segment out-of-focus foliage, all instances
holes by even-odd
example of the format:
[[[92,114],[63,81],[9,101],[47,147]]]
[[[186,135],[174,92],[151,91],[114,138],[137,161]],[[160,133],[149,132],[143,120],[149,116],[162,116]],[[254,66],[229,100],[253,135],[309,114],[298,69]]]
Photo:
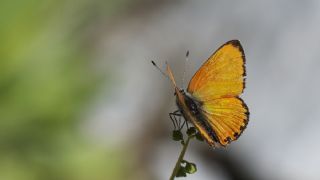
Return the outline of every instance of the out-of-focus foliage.
[[[106,18],[115,14],[125,1],[94,1],[84,0],[54,1],[45,0],[19,1],[3,0],[0,4],[0,133],[0,179],[22,179],[26,180],[43,179],[77,180],[86,179],[125,179],[124,172],[128,158],[123,156],[124,152],[114,149],[99,146],[85,141],[78,131],[77,126],[81,118],[81,113],[97,88],[101,78],[93,69],[87,32],[97,17]]]

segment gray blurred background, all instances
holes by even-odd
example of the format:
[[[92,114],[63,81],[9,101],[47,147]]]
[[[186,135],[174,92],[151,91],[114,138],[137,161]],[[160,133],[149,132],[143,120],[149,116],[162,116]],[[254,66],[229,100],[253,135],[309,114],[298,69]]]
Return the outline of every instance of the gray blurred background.
[[[247,60],[247,86],[242,96],[250,110],[250,122],[242,136],[227,148],[214,150],[204,143],[192,141],[186,155],[187,159],[197,164],[198,172],[185,178],[198,180],[213,179],[225,180],[240,179],[302,179],[313,180],[320,179],[320,145],[317,141],[320,136],[320,103],[319,99],[320,53],[320,1],[283,0],[261,1],[246,0],[240,1],[194,1],[190,0],[168,1],[135,0],[107,1],[93,0],[43,1],[37,0],[30,2],[4,0],[0,8],[0,116],[0,179],[72,179],[76,180],[95,179],[168,179],[181,149],[179,143],[172,141],[170,135],[173,128],[167,113],[176,110],[172,85],[149,63],[152,59],[163,69],[166,60],[171,65],[178,83],[182,87],[182,77],[185,64],[185,52],[191,50],[187,65],[186,78],[187,82],[204,61],[221,45],[230,39],[239,39],[244,47]]]

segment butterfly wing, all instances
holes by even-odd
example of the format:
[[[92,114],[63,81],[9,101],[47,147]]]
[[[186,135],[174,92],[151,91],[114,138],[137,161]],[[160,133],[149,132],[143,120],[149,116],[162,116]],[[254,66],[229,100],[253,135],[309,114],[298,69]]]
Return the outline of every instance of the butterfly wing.
[[[225,97],[230,97],[237,96],[243,92],[244,86],[245,66],[244,68],[245,58],[242,46],[238,40],[231,40],[220,47],[200,68],[195,74],[192,78],[188,86],[187,90],[192,96],[201,101],[205,101],[218,98]]]
[[[201,67],[194,75],[189,84],[187,91],[201,104],[200,108],[202,115],[216,135],[220,144],[224,146],[237,139],[245,128],[248,122],[249,111],[245,103],[238,97],[243,91],[245,83],[244,75],[245,77],[245,58],[243,48],[238,40],[231,40],[220,47]]]
[[[246,127],[248,122],[248,117],[249,113],[248,109],[246,105],[241,98],[237,97],[232,97],[230,98],[223,98],[212,100],[205,102],[201,108],[201,113],[204,117],[209,125],[214,131],[217,137],[220,144],[224,146],[237,139],[241,135],[243,131]]]

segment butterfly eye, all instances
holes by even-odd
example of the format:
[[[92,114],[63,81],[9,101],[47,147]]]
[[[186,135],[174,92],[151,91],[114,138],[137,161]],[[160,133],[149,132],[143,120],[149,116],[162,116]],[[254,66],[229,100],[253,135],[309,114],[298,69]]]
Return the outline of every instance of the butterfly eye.
[[[181,89],[178,91],[184,95],[185,93],[184,89]],[[176,94],[176,92],[174,92],[174,97]]]

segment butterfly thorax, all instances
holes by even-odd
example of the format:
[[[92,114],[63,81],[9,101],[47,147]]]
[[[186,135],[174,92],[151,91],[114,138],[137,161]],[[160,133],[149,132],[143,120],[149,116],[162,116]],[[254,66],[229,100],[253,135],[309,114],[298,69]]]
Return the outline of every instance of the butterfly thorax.
[[[191,111],[193,115],[198,115],[199,113],[199,107],[201,104],[201,102],[197,102],[199,101],[193,99],[191,96],[192,95],[187,94],[183,89],[181,90],[180,91],[183,96],[183,99],[189,111]],[[178,106],[180,110],[184,110],[183,109],[179,102],[179,98],[177,98],[177,102],[176,100],[177,106]]]

